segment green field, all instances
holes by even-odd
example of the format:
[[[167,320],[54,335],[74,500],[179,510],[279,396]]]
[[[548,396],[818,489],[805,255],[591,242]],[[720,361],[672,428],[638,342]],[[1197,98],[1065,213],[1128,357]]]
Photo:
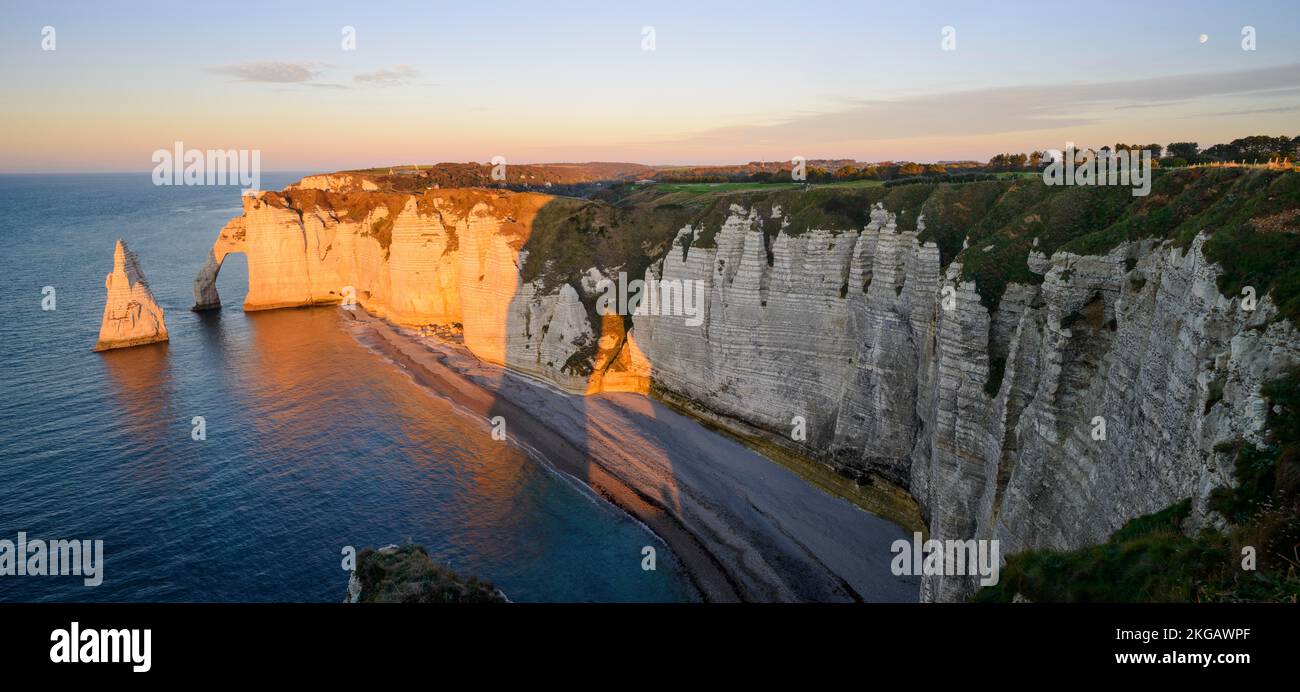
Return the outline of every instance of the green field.
[[[777,190],[797,188],[802,184],[794,182],[782,183],[738,182],[728,182],[726,183],[664,183],[654,185],[655,189],[665,194],[678,193],[684,193],[699,194],[715,192],[728,192],[754,190]]]
[[[788,182],[729,182],[699,183],[656,183],[653,188],[664,194],[679,193],[701,194],[746,191],[775,191],[802,188],[806,183],[792,181]],[[806,184],[811,188],[852,189],[882,187],[886,182],[882,180],[862,179],[831,182],[815,182]],[[1006,172],[993,174],[1000,180],[1029,179],[1041,177],[1040,172]]]
[[[666,194],[679,193],[701,194],[752,191],[776,191],[802,188],[806,183],[790,181],[792,182],[737,182],[715,183],[663,183],[654,185],[654,189]],[[822,188],[845,189],[880,187],[884,185],[884,181],[863,179],[828,183],[808,183],[809,188]]]

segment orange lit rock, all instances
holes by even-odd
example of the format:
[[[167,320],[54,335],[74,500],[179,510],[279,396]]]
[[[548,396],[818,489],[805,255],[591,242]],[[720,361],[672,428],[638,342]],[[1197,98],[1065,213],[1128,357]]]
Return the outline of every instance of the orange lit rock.
[[[154,300],[134,253],[119,239],[116,244],[113,271],[106,276],[105,282],[107,297],[98,340],[93,350],[100,351],[141,345],[169,340],[163,310]]]

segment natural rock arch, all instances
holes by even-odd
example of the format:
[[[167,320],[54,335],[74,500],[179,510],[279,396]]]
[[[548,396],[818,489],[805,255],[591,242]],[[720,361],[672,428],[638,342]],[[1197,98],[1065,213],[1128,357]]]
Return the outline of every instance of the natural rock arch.
[[[237,219],[224,227],[209,252],[206,263],[200,270],[193,283],[195,303],[191,309],[197,311],[221,309],[221,302],[216,287],[217,278],[227,255],[235,252],[247,254],[244,241],[246,237],[242,223],[236,223]]]

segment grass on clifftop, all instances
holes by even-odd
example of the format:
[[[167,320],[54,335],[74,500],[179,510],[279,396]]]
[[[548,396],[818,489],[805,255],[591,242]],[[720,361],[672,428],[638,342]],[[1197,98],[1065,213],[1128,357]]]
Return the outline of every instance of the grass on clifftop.
[[[987,602],[1010,602],[1017,594],[1036,602],[1244,601],[1297,602],[1300,596],[1300,368],[1263,388],[1270,407],[1282,411],[1269,413],[1271,437],[1265,450],[1240,442],[1217,450],[1234,455],[1236,485],[1214,490],[1209,507],[1230,522],[1225,530],[1206,529],[1189,536],[1181,528],[1191,512],[1191,500],[1185,500],[1159,512],[1130,520],[1105,543],[1073,551],[1035,550],[1009,556],[998,584],[979,591],[975,600]],[[1256,570],[1242,569],[1243,549],[1252,547],[1257,559]]]
[[[680,218],[673,210],[650,208],[631,209],[594,201],[565,197],[554,197],[539,210],[523,248],[527,252],[521,272],[522,282],[540,281],[540,294],[550,294],[567,283],[577,290],[596,338],[601,337],[606,323],[596,311],[597,294],[587,295],[580,289],[581,281],[593,267],[617,283],[619,271],[626,272],[628,281],[643,279],[647,268],[666,253],[680,225]],[[590,375],[591,358],[597,352],[594,341],[580,348],[563,367],[564,371],[584,376]],[[624,328],[630,328],[630,316],[624,316]]]
[[[453,571],[434,563],[422,546],[409,544],[384,550],[363,549],[357,556],[356,574],[361,584],[361,603],[498,603],[506,601],[494,585],[471,577],[465,579]]]
[[[528,252],[522,272],[525,283],[541,278],[544,289],[551,290],[566,283],[575,284],[592,266],[606,271],[618,268],[628,273],[630,279],[643,277],[646,267],[666,253],[670,242],[678,229],[676,215],[669,210],[631,209],[576,198],[556,197],[546,204],[535,218],[530,236],[523,249]]]
[[[938,245],[943,266],[957,259],[962,263],[962,280],[974,280],[984,306],[993,311],[1009,283],[1038,284],[1043,277],[1028,270],[1027,259],[1032,250],[1049,256],[1060,249],[1080,254],[1104,254],[1123,242],[1151,238],[1186,247],[1200,231],[1209,235],[1204,252],[1225,270],[1219,286],[1224,295],[1237,296],[1245,285],[1254,286],[1258,297],[1271,292],[1285,318],[1300,318],[1300,173],[1242,168],[1187,168],[1155,171],[1149,196],[1134,196],[1128,186],[1048,186],[1037,176],[1012,176],[966,183],[923,182],[907,185],[865,185],[717,184],[665,185],[639,192],[623,201],[632,210],[647,207],[669,212],[679,228],[689,223],[701,229],[694,246],[715,247],[715,235],[730,213],[731,204],[758,210],[769,244],[778,231],[795,237],[812,229],[840,231],[864,227],[876,202],[896,215],[899,230],[916,230],[918,216],[924,213],[925,227],[918,239]],[[784,229],[770,219],[772,208],[779,205],[788,223]]]
[[[1080,254],[1103,253],[1123,241],[1144,238],[1171,239],[1179,247],[1187,247],[1199,232],[1209,236],[1204,248],[1207,258],[1222,266],[1219,288],[1224,296],[1240,296],[1243,287],[1252,286],[1260,297],[1271,292],[1283,318],[1300,319],[1300,173],[1238,168],[1188,168],[1157,175],[1151,194],[1133,203],[1115,224],[1081,236],[1062,248]]]
[[[747,210],[756,209],[769,245],[779,232],[789,236],[799,236],[810,230],[843,231],[865,227],[870,218],[871,207],[880,202],[898,216],[898,228],[913,230],[922,204],[935,185],[916,185],[887,187],[877,180],[805,186],[786,183],[764,184],[721,184],[663,185],[643,191],[626,199],[622,205],[631,210],[654,209],[672,218],[677,230],[689,224],[700,230],[691,247],[716,248],[716,234],[730,215],[733,203]],[[778,206],[784,219],[772,219],[772,210]]]
[[[1219,280],[1219,289],[1224,295],[1239,296],[1244,286],[1253,286],[1259,297],[1271,293],[1282,317],[1297,321],[1300,317],[1300,173],[1286,175],[1264,176],[1241,185],[1241,189],[1230,193],[1244,198],[1240,205],[1225,201],[1211,208],[1202,220],[1207,231],[1213,233],[1204,247],[1207,257],[1221,265],[1224,271]],[[1194,232],[1194,226],[1183,232]]]

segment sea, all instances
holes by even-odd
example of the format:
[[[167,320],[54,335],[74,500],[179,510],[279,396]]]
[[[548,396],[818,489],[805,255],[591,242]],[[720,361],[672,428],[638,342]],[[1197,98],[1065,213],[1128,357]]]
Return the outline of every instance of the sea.
[[[103,540],[103,583],[88,587],[79,576],[0,575],[0,601],[227,602],[339,602],[346,596],[346,551],[410,542],[424,546],[436,562],[495,584],[515,602],[677,602],[697,598],[676,559],[646,527],[537,458],[490,438],[487,422],[463,414],[366,345],[336,306],[245,313],[240,307],[247,288],[247,264],[242,254],[228,257],[217,282],[224,309],[193,313],[192,283],[223,223],[240,213],[240,189],[227,186],[154,186],[148,172],[133,174],[0,175],[0,523],[0,540]],[[106,297],[104,282],[119,237],[136,253],[171,334],[169,343],[93,353]],[[263,188],[280,189],[305,173],[263,173]],[[642,569],[643,547],[657,547],[656,569]],[[202,417],[204,439],[195,439],[196,417]]]

